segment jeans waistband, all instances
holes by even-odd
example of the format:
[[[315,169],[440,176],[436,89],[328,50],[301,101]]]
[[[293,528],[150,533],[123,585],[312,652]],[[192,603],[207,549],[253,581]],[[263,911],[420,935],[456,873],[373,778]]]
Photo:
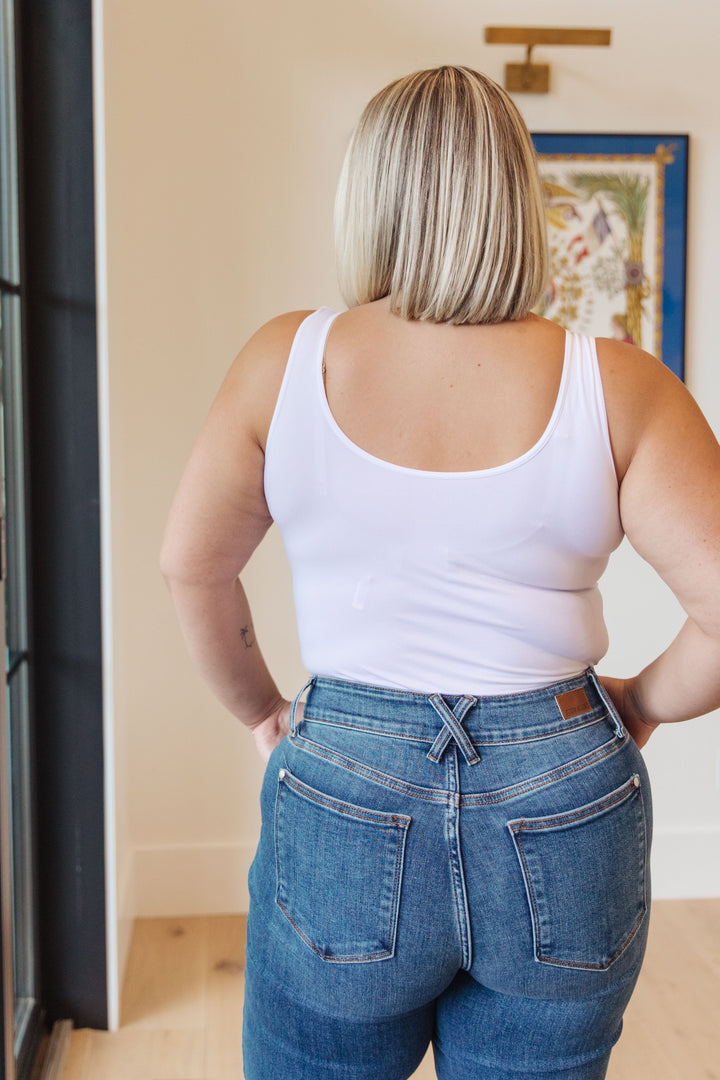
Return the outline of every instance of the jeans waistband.
[[[304,714],[305,719],[379,734],[434,742],[442,722],[443,706],[462,719],[462,726],[474,744],[502,743],[543,738],[591,723],[608,715],[618,735],[624,734],[622,721],[592,667],[577,676],[536,690],[496,696],[446,695],[409,692],[317,676],[312,676],[296,697],[291,711],[290,730],[295,733],[295,710],[303,694],[307,691]]]

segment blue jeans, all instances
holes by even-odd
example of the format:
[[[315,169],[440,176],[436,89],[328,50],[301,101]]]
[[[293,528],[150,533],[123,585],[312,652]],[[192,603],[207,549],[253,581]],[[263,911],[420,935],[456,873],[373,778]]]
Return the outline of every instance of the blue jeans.
[[[482,698],[415,694],[320,678],[312,679],[302,719],[272,752],[263,781],[261,839],[251,868],[243,1046],[246,1080],[404,1080],[416,1069],[432,1039],[439,1080],[601,1080],[643,959],[648,925],[651,793],[643,759],[592,669],[577,678],[533,692]]]

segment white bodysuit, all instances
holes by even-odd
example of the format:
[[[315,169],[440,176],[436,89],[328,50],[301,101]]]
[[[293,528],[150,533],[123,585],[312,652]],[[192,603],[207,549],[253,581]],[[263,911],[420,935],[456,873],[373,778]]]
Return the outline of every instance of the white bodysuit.
[[[332,416],[324,390],[322,363],[326,336],[336,313],[323,307],[304,320],[295,336],[266,446],[265,489],[269,510],[280,529],[291,566],[303,663],[311,674],[425,693],[491,695],[530,691],[573,676],[599,661],[608,647],[598,581],[623,534],[619,515],[617,486],[594,340],[567,332],[562,382],[551,419],[537,443],[519,458],[495,468],[469,472],[434,472],[394,465],[365,452],[344,434]]]

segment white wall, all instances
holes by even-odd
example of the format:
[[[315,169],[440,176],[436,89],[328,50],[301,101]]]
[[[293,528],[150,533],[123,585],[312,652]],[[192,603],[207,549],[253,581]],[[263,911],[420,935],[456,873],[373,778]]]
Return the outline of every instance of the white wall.
[[[691,133],[687,382],[720,432],[720,368],[716,361],[716,260],[720,244],[718,111],[714,83],[720,10],[716,0],[695,0],[681,9],[671,0],[609,0],[591,17],[573,0],[546,0],[541,15],[534,0],[478,4],[475,0],[309,0],[302,4],[279,0],[104,0],[103,70],[105,90],[110,471],[107,492],[111,514],[116,799],[127,826],[118,831],[119,905],[123,916],[241,910],[246,901],[245,877],[260,823],[257,806],[262,767],[248,734],[212,700],[189,665],[157,567],[157,554],[170,498],[199,426],[226,368],[250,333],[268,317],[288,309],[340,304],[332,264],[331,215],[334,187],[347,136],[366,99],[387,81],[416,68],[446,62],[470,63],[502,82],[504,62],[521,59],[522,49],[484,45],[483,30],[488,24],[605,25],[614,29],[611,49],[536,49],[538,59],[552,62],[552,94],[517,97],[531,130]],[[657,733],[646,753],[654,780],[656,815],[655,879],[657,896],[720,895],[720,805],[718,794],[720,738],[713,718]],[[632,552],[621,550],[606,578],[606,609],[614,646],[601,670],[629,675],[668,642],[680,622],[677,604]],[[262,647],[283,691],[289,696],[304,678],[295,639],[287,568],[277,537],[270,537],[254,558],[246,578]]]

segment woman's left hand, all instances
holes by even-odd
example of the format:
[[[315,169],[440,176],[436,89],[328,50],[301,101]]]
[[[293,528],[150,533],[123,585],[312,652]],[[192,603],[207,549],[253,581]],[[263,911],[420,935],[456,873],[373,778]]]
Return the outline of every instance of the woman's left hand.
[[[612,700],[629,733],[639,748],[642,748],[659,725],[646,720],[639,709],[634,691],[634,680],[600,676],[600,681]]]

